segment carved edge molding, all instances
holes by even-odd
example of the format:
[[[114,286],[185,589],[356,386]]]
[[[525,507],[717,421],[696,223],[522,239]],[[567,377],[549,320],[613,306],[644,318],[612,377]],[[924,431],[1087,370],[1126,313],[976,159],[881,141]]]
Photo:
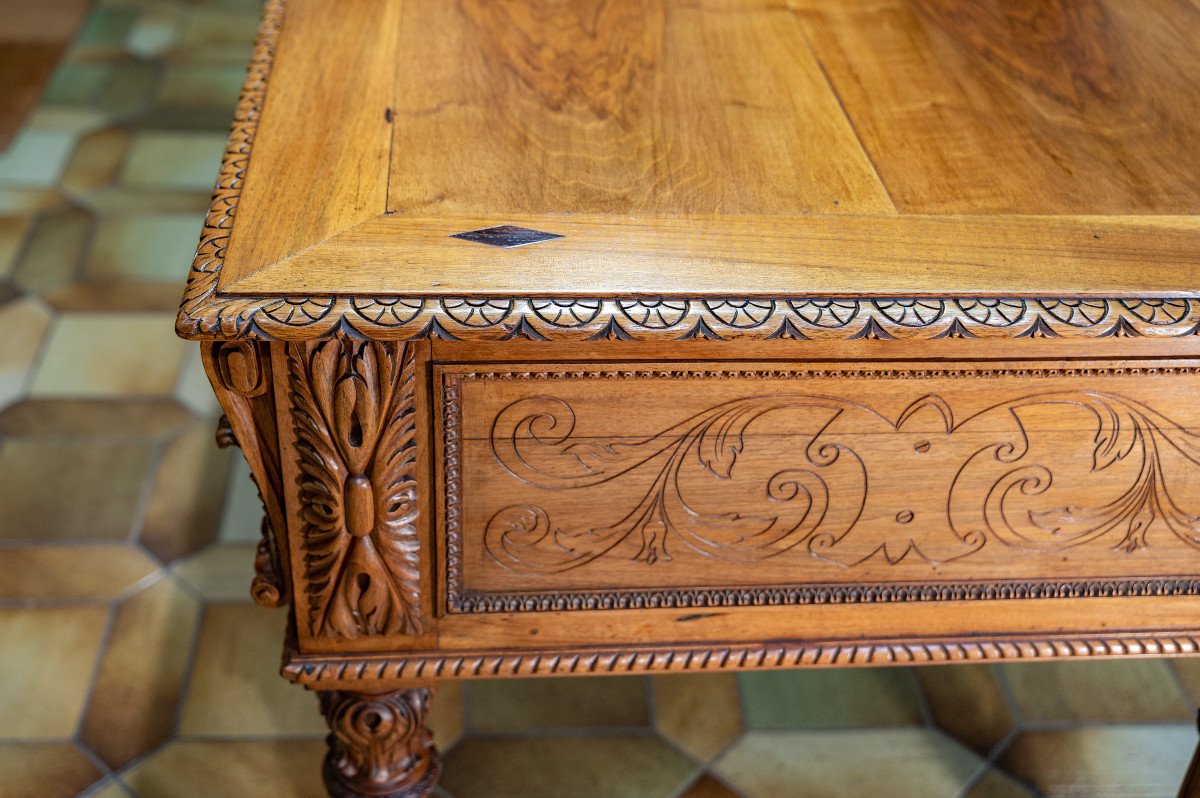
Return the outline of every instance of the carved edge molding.
[[[286,346],[296,454],[300,473],[298,531],[305,598],[303,620],[311,636],[342,640],[377,635],[416,635],[423,631],[417,467],[416,354],[414,345],[368,341],[347,336]]]
[[[272,371],[269,348],[265,343],[250,341],[202,343],[202,362],[224,414],[218,425],[216,440],[218,447],[238,446],[242,450],[264,508],[260,537],[254,562],[256,575],[249,590],[256,603],[266,607],[278,607],[290,602],[290,568],[286,546],[281,546],[277,532],[286,529],[281,466],[279,459],[278,434],[274,402],[271,391]]]
[[[367,656],[306,655],[288,651],[281,674],[293,682],[320,689],[323,685],[388,682],[410,679],[468,678],[627,673],[656,673],[866,665],[891,665],[1001,661],[1087,657],[1133,657],[1195,655],[1200,653],[1200,636],[1196,632],[1139,634],[1105,634],[957,640],[953,639],[905,642],[867,641],[606,648],[514,653],[493,652],[421,653]]]
[[[1053,368],[839,369],[678,370],[569,368],[535,371],[445,372],[442,387],[442,449],[446,552],[446,611],[452,614],[470,614],[661,608],[774,606],[975,600],[1002,600],[1200,595],[1200,579],[1172,576],[1079,580],[1006,580],[947,583],[875,583],[776,585],[746,588],[697,587],[508,593],[470,592],[464,589],[461,463],[462,410],[461,386],[464,381],[559,381],[585,379],[699,378],[812,380],[826,378],[877,379],[996,378],[1018,374],[1024,379],[1063,377],[1200,373],[1196,367],[1083,367]]]
[[[269,0],[264,13],[199,244],[177,318],[177,334],[190,339],[306,340],[326,337],[349,330],[380,340],[444,339],[451,340],[620,341],[813,339],[818,340],[979,338],[1101,338],[1119,336],[1177,337],[1200,334],[1200,298],[1160,297],[1128,298],[916,297],[875,299],[790,297],[620,297],[538,298],[523,296],[457,297],[354,297],[334,296],[250,297],[219,294],[217,287],[258,127],[287,0]]]

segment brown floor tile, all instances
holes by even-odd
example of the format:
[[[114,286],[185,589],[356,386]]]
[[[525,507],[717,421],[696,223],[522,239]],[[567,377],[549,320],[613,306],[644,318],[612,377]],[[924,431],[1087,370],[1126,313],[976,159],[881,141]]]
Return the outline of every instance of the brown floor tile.
[[[210,604],[206,610],[189,690],[185,700],[180,723],[180,735],[218,735],[241,736],[308,733],[323,734],[326,729],[318,709],[315,695],[284,680],[278,673],[287,614],[286,610],[267,610],[252,604]]]
[[[244,68],[231,64],[198,64],[185,63],[167,65],[163,75],[158,98],[159,106],[180,109],[192,109],[198,107],[210,107],[219,110],[229,117],[238,100],[245,75]]]
[[[851,669],[759,672],[739,674],[746,727],[752,729],[789,729],[887,726],[919,724],[923,721],[914,681],[909,669],[897,668]]]
[[[192,643],[200,615],[200,604],[171,579],[164,579],[126,601],[118,608],[108,645],[101,658],[101,664],[81,731],[81,737],[110,767],[117,769],[165,742],[171,733],[189,663]]]
[[[661,676],[652,678],[652,690],[655,726],[659,734],[675,744],[700,762],[707,763],[730,744],[742,731],[743,727],[737,678],[734,674],[706,673]]]
[[[153,282],[111,282],[77,281],[42,295],[43,300],[55,310],[63,313],[92,312],[116,313],[167,312],[177,310],[180,296],[179,283]]]
[[[999,761],[1000,766],[1027,781],[1048,796],[1135,796],[1141,798],[1171,798],[1175,795],[1188,765],[1197,736],[1194,727],[1183,725],[1098,726],[1060,731],[1027,732],[1021,735]]]
[[[463,681],[448,680],[438,684],[436,692],[432,699],[427,719],[427,725],[432,732],[438,749],[443,753],[448,751],[460,741],[464,734],[466,721],[465,694]]]
[[[1177,684],[1165,660],[1137,660],[1012,664],[1003,666],[1003,674],[1008,681],[1020,715],[1027,722],[1054,721],[1075,721],[1124,723],[1186,721],[1195,717],[1192,708]]]
[[[680,795],[679,798],[742,798],[739,794],[728,787],[709,774],[705,774]]]
[[[221,60],[236,64],[238,60],[245,61],[245,56],[253,40],[258,16],[257,10],[247,9],[233,10],[211,7],[191,10],[183,22],[181,35],[171,54],[172,60],[200,56],[210,61]]]
[[[152,442],[129,439],[78,439],[20,438],[7,440],[0,449],[0,502],[5,508],[5,523],[0,526],[0,538],[47,542],[67,540],[127,540],[154,454]]]
[[[749,798],[778,798],[782,796],[804,796],[810,798],[857,798],[864,796],[956,796],[983,762],[978,757],[932,729],[851,730],[747,732],[712,768],[720,777]]]
[[[60,315],[53,327],[47,347],[33,382],[31,393],[34,397],[121,396],[172,396],[179,374],[185,343],[174,335],[174,315],[160,313],[118,314],[76,313]]]
[[[1193,705],[1200,704],[1200,658],[1175,658],[1169,663],[1176,673],[1180,682]]]
[[[0,280],[6,280],[11,277],[15,268],[17,257],[24,245],[26,237],[32,223],[30,216],[0,216]]]
[[[141,798],[207,798],[253,796],[286,796],[290,798],[327,798],[320,775],[325,746],[320,740],[291,740],[257,741],[240,740],[236,741],[177,741],[152,755],[122,776],[125,783]]]
[[[472,682],[467,685],[468,728],[475,734],[550,729],[647,726],[649,722],[645,677],[598,677],[567,679],[508,679]]]
[[[57,289],[73,280],[81,267],[84,253],[91,233],[93,218],[87,211],[79,208],[66,208],[59,211],[42,216],[33,227],[13,272],[15,282],[28,290],[44,293]]]
[[[51,322],[51,312],[36,298],[27,297],[0,305],[0,408],[21,399],[31,382],[32,371]]]
[[[988,773],[961,797],[964,798],[1037,798],[1037,794],[1033,789],[1000,770],[992,768]]]
[[[177,575],[209,601],[228,602],[251,601],[249,589],[255,574],[253,563],[256,551],[256,544],[230,544],[210,546],[177,565],[174,570]]]
[[[671,798],[695,777],[697,765],[656,737],[648,735],[590,737],[581,736],[529,738],[513,740],[469,737],[447,755],[443,786],[456,798],[611,798]]]
[[[73,743],[57,743],[18,743],[0,744],[0,795],[4,798],[52,798],[58,796],[74,796],[101,779],[101,773]]]
[[[159,565],[134,548],[120,543],[95,545],[43,546],[14,547],[0,550],[0,599],[112,599],[155,571]]]
[[[196,420],[188,411],[173,401],[159,400],[131,401],[72,399],[39,399],[23,401],[0,412],[0,434],[12,437],[122,437],[157,438],[165,437],[182,431],[185,425],[193,424]]]
[[[915,671],[936,725],[975,751],[985,756],[1008,735],[1014,726],[1015,720],[997,673],[990,665],[968,665],[964,666],[919,668]]]
[[[223,499],[232,453],[217,447],[213,435],[216,419],[198,422],[187,433],[171,442],[166,449],[153,482],[140,536],[141,543],[166,563],[199,550],[216,540],[220,522]]]
[[[65,169],[61,182],[63,188],[77,195],[84,195],[115,182],[132,138],[131,130],[123,127],[115,127],[90,133],[81,138]]]
[[[109,616],[106,607],[90,607],[0,610],[0,716],[4,721],[0,728],[0,739],[16,740],[46,738],[67,738],[74,734],[87,694],[94,664]]]

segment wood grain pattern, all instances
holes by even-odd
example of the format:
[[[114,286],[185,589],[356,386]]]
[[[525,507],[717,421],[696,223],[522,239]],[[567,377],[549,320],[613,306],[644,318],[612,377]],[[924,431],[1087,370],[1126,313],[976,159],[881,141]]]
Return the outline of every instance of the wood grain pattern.
[[[891,213],[893,207],[787,9],[763,0],[707,0],[701,3],[675,3],[662,0],[468,0],[406,3],[400,33],[394,151],[388,209],[407,212],[664,214]]]
[[[399,0],[344,0],[333,15],[323,3],[298,0],[268,10],[262,43],[269,50],[254,59],[277,67],[280,78],[271,81],[269,94],[253,68],[249,79],[262,104],[256,132],[253,166],[244,163],[238,226],[231,231],[221,281],[232,281],[345,230],[382,212],[386,203],[391,128],[388,120]],[[337,124],[313,124],[319,116]],[[289,35],[278,37],[278,26],[284,26]]]
[[[965,4],[946,0],[853,0],[837,3],[789,0],[898,208],[905,213],[1193,214],[1200,210],[1200,179],[1194,170],[1179,167],[1200,158],[1200,119],[1191,100],[1200,84],[1200,65],[1194,57],[1200,10],[1185,0],[1139,4],[1110,0],[982,0]]]
[[[888,295],[1102,297],[1192,295],[1200,256],[1200,217],[1006,217],[998,216],[804,217],[666,216],[617,219],[600,215],[474,215],[446,214],[381,216],[226,287],[230,296],[278,293],[281,286],[300,295],[417,296],[663,297],[680,298]],[[454,239],[452,234],[499,224],[512,224],[566,236],[560,239],[507,250]]]

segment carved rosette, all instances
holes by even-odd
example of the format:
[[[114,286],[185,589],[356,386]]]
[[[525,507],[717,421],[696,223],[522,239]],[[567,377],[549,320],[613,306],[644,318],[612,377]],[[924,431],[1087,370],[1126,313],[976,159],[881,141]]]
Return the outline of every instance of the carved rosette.
[[[321,709],[331,730],[328,740],[329,749],[324,766],[324,779],[330,794],[336,798],[419,798],[430,793],[440,777],[442,766],[430,732],[424,723],[432,690],[420,688],[373,695],[336,691],[320,692]]]
[[[266,344],[249,341],[229,341],[203,345],[202,356],[206,370],[224,414],[218,423],[215,440],[220,447],[239,446],[245,456],[264,508],[260,539],[255,559],[255,576],[249,592],[260,606],[275,607],[288,603],[287,554],[277,540],[274,530],[284,528],[281,473],[274,403],[270,391],[272,376],[269,350]]]
[[[422,632],[416,468],[415,351],[411,345],[365,341],[346,334],[330,339],[287,347],[297,453],[300,470],[300,539],[308,629],[311,636],[344,639],[378,635],[418,634]]]

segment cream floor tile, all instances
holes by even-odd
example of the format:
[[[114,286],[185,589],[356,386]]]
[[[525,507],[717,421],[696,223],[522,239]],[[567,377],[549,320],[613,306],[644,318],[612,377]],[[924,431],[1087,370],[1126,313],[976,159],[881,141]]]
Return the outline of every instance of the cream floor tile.
[[[209,601],[228,602],[251,601],[249,589],[255,574],[253,565],[256,549],[256,544],[215,544],[176,565],[175,573]]]
[[[312,693],[285,681],[278,673],[287,610],[267,610],[252,604],[209,604],[205,615],[190,686],[181,717],[180,735],[210,736],[214,735],[245,736],[274,734],[325,733],[325,726]]]
[[[1000,760],[1001,767],[1026,780],[1048,796],[1086,796],[1090,798],[1167,798],[1175,796],[1189,762],[1197,736],[1194,727],[1183,725],[1128,725],[1124,726],[1098,726],[1062,731],[1027,732],[1021,735]]]
[[[200,416],[216,418],[221,415],[221,409],[216,399],[212,388],[203,368],[199,346],[194,345],[187,348],[175,394],[177,400]]]
[[[19,187],[50,187],[55,185],[74,148],[77,136],[72,132],[64,130],[45,129],[27,125],[15,138],[6,150],[0,153],[0,184]]]
[[[1177,721],[1188,721],[1194,717],[1193,709],[1174,678],[1167,663],[1161,659],[1110,661],[1033,663],[1004,665],[1002,670],[1022,718],[1027,722],[1050,721],[1073,721],[1127,723]]]
[[[239,455],[233,458],[218,538],[221,543],[257,543],[261,535],[260,526],[264,511],[248,467],[243,457]]]
[[[105,281],[79,280],[44,293],[43,298],[48,305],[59,313],[114,313],[175,312],[178,308],[180,297],[179,283],[155,281]]]
[[[214,441],[215,419],[204,419],[193,425],[189,431],[169,443],[157,468],[143,522],[140,538],[142,544],[166,563],[197,551],[215,541],[220,523],[221,507],[232,455],[231,450],[218,448]]]
[[[0,798],[53,798],[59,796],[73,796],[81,792],[101,778],[101,773],[75,745],[67,742],[57,743],[16,743],[0,744]]]
[[[987,664],[962,666],[917,668],[915,671],[933,717],[935,724],[975,751],[985,756],[1008,735],[1015,725],[1015,719],[996,670]]]
[[[121,604],[117,611],[108,644],[101,656],[100,666],[81,730],[81,739],[112,768],[119,768],[165,742],[172,732],[190,659],[192,642],[198,625],[201,610],[200,603],[170,578],[161,580]]]
[[[34,378],[31,394],[36,397],[61,396],[112,396],[143,397],[172,395],[179,375],[185,343],[174,335],[172,314],[78,314],[63,314],[55,323],[41,364]]]
[[[785,795],[812,798],[859,798],[863,796],[890,796],[896,798],[954,798],[983,763],[978,757],[932,729],[911,729],[835,731],[757,731],[747,733],[715,763],[713,770],[726,782],[750,798],[778,798]]]
[[[147,480],[155,449],[153,441],[134,439],[69,439],[31,437],[6,440],[0,448],[0,502],[6,510],[0,528],[0,539],[23,540],[40,543],[70,540],[127,540],[132,532],[135,514]]]
[[[467,685],[468,726],[473,733],[505,733],[513,731],[647,726],[649,722],[647,702],[647,682],[645,677],[598,677],[569,679],[511,679],[474,681]]]
[[[649,735],[613,736],[544,737],[515,739],[468,738],[447,755],[443,786],[456,798],[612,798],[672,798],[694,779],[698,771],[697,765],[655,736]]]
[[[78,798],[133,798],[132,793],[118,780],[114,776],[96,785],[83,795]]]
[[[102,399],[40,399],[21,402],[0,412],[0,434],[18,438],[46,437],[125,438],[163,438],[183,431],[186,426],[195,423],[195,417],[175,402],[168,400],[139,400],[121,401]]]
[[[101,217],[85,269],[85,275],[92,280],[139,280],[181,282],[194,256],[203,222],[203,215],[186,213],[121,215]]]
[[[698,761],[707,763],[731,743],[743,731],[743,726],[737,678],[734,674],[713,673],[660,676],[652,678],[652,689],[655,727],[659,734],[674,743]]]
[[[150,186],[174,189],[198,189],[211,188],[217,175],[227,136],[225,133],[205,133],[162,131],[143,131],[134,136],[122,174],[122,182],[135,186]],[[190,262],[190,256],[183,263]]]
[[[291,798],[328,798],[319,775],[326,745],[318,740],[281,740],[277,741],[177,741],[157,752],[122,777],[139,798],[232,798],[246,796],[277,796]]]
[[[1192,704],[1200,704],[1200,658],[1190,657],[1173,659],[1170,663],[1176,673]]]
[[[159,565],[134,548],[120,543],[99,545],[27,546],[0,549],[0,599],[82,599],[111,600],[156,571]]]
[[[144,8],[126,36],[125,45],[128,52],[139,57],[149,59],[166,53],[177,40],[182,16],[182,8],[174,5],[156,5]]]
[[[259,13],[253,10],[235,11],[210,7],[194,9],[186,16],[179,41],[172,50],[172,59],[193,58],[201,57],[211,61],[224,61],[235,65],[240,57],[243,62],[255,35]]]
[[[84,706],[94,664],[109,616],[106,607],[87,607],[0,610],[0,717],[5,721],[0,727],[0,740],[16,740],[69,737],[74,733]]]
[[[65,168],[60,184],[72,194],[83,195],[113,183],[118,176],[132,138],[132,132],[126,127],[113,127],[89,133],[81,138]]]
[[[757,729],[866,727],[921,724],[922,720],[915,683],[910,670],[902,668],[875,668],[871,669],[833,669],[744,673],[739,676],[746,728]]]
[[[31,291],[45,293],[59,288],[75,279],[81,264],[84,252],[92,230],[92,216],[85,210],[78,208],[66,208],[40,217],[31,230],[27,241],[14,269],[14,279],[17,284]]]
[[[0,216],[0,280],[6,280],[11,277],[15,268],[17,257],[24,244],[28,232],[31,226],[31,216]]]
[[[27,297],[0,305],[0,408],[22,398],[31,381],[31,373],[52,320],[51,312],[36,298]]]

